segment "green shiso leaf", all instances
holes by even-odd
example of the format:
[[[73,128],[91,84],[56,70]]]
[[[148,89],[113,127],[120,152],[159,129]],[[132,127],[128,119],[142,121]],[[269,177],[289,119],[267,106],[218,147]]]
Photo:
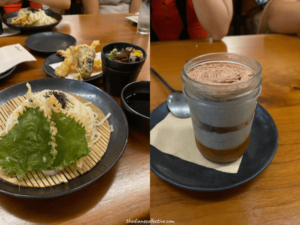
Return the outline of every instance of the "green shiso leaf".
[[[70,165],[70,164],[74,164],[77,160],[89,154],[90,151],[85,137],[86,133],[85,128],[80,124],[76,122],[74,118],[67,117],[64,113],[56,113],[52,110],[52,120],[56,123],[57,131],[55,138],[57,146],[56,145],[57,154],[55,159],[51,167],[51,168],[56,170],[64,168]]]
[[[52,163],[54,159],[54,149],[52,145],[52,136],[50,128],[50,123],[44,115],[44,112],[39,110],[39,107],[35,108],[27,108],[27,106],[21,115],[20,113],[18,119],[19,123],[13,126],[13,128],[5,135],[0,138],[0,165],[5,172],[14,173],[20,178],[24,177],[28,171],[46,170]]]

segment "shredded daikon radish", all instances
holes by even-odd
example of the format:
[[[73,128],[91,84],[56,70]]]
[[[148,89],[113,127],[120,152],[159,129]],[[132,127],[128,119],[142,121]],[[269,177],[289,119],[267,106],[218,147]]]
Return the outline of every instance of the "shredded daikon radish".
[[[95,133],[95,138],[94,139],[93,144],[99,140],[101,136],[101,135],[98,131],[96,132]]]
[[[42,171],[43,174],[47,176],[52,176],[60,172],[60,170],[48,170],[46,171]]]
[[[95,124],[97,126],[101,126],[111,115],[111,113],[108,113],[100,122]]]

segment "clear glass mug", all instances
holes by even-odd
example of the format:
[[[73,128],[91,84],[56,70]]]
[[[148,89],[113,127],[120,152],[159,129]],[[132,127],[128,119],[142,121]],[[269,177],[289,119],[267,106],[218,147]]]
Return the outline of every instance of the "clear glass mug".
[[[255,60],[249,57],[237,54],[227,53],[213,53],[196,57],[187,62],[184,66],[182,71],[181,78],[183,82],[183,91],[188,101],[190,109],[194,132],[197,147],[204,157],[212,161],[220,163],[226,163],[234,161],[240,158],[244,153],[248,146],[252,124],[256,107],[258,97],[261,91],[262,77],[260,64]],[[187,72],[198,65],[213,62],[225,62],[241,64],[251,69],[255,75],[247,81],[235,84],[217,85],[202,84],[193,80],[187,76]]]
[[[137,32],[141,34],[150,34],[150,0],[142,0],[140,7],[138,22],[137,28]]]

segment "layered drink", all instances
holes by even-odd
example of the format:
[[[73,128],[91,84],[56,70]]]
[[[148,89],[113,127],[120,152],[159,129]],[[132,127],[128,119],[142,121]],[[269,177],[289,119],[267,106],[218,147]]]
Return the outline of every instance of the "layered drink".
[[[250,133],[251,129],[258,97],[261,91],[261,86],[262,78],[260,65],[253,59],[249,57],[235,54],[223,53],[214,53],[197,57],[186,63],[182,71],[183,89],[189,103],[197,147],[203,156],[212,161],[221,163],[225,163],[234,161],[241,157],[247,149],[250,137]]]

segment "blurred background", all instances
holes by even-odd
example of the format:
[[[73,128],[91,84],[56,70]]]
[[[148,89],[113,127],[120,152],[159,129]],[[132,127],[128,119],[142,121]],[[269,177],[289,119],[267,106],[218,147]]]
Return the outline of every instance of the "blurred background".
[[[233,0],[233,2],[234,12],[233,17],[228,34],[228,36],[237,35],[243,35],[256,34],[258,30],[259,25],[262,15],[264,9],[268,1],[269,0]]]
[[[229,31],[227,36],[238,35],[243,35],[256,34],[258,30],[259,25],[262,15],[264,9],[268,1],[269,0],[233,0],[234,13],[233,16]],[[66,10],[60,10],[56,12],[67,15],[76,14],[84,14],[85,11],[83,3],[83,0],[71,0],[71,5],[70,9]],[[55,9],[51,9],[55,11]]]

